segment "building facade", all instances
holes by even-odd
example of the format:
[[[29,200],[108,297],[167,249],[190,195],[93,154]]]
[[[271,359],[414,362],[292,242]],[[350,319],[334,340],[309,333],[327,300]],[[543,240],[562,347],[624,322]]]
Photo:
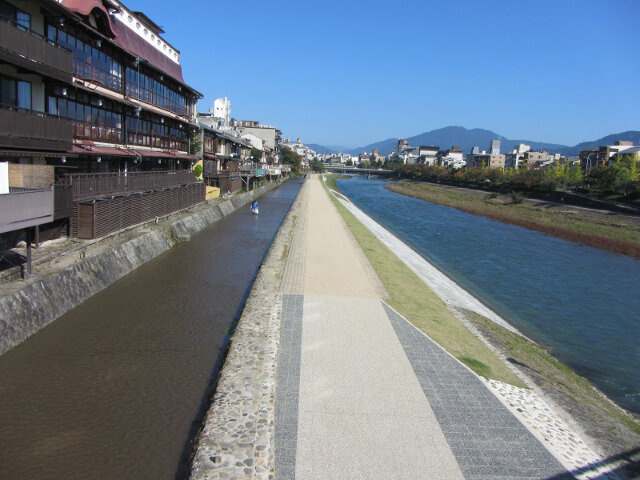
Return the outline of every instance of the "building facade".
[[[73,234],[92,237],[123,225],[92,225],[89,232],[79,232],[78,225],[83,210],[100,221],[99,205],[105,211],[107,202],[124,198],[140,191],[149,192],[160,186],[167,192],[188,200],[176,202],[183,206],[199,199],[198,189],[188,175],[177,175],[171,172],[189,172],[196,158],[191,152],[191,143],[196,130],[196,102],[202,95],[184,82],[179,51],[161,36],[165,32],[143,13],[129,10],[123,3],[112,0],[0,0],[0,77],[2,96],[0,100],[0,163],[55,167],[52,188],[56,194],[69,190],[74,204],[71,229]],[[136,214],[129,221],[136,222],[145,220]],[[164,210],[150,208],[157,214],[165,214]]]

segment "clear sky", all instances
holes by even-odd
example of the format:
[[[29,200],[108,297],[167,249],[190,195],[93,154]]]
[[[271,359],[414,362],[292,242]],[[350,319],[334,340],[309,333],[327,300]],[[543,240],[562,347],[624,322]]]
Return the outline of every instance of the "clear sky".
[[[233,117],[277,126],[285,136],[323,145],[342,145],[353,148],[393,137],[408,137],[449,125],[488,129],[506,137],[572,145],[623,131],[640,129],[640,0],[536,0],[482,1],[468,0],[366,1],[346,0],[304,1],[125,0],[127,8],[142,11],[166,30],[163,38],[180,50],[184,81],[205,95],[198,108],[205,112],[217,97],[230,97]]]

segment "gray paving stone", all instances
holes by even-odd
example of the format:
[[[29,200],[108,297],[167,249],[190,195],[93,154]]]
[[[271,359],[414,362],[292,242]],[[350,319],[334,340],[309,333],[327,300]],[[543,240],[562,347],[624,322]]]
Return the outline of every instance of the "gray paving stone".
[[[385,309],[446,438],[466,479],[482,480],[515,478],[519,479],[528,478],[563,480],[574,478],[564,468],[516,418],[489,392],[480,379],[421,332],[385,304]]]
[[[276,379],[275,414],[275,464],[276,478],[287,480],[295,478],[296,449],[297,444],[298,408],[302,330],[303,295],[289,294],[283,294],[282,301],[281,324],[281,332],[279,352],[279,358]]]

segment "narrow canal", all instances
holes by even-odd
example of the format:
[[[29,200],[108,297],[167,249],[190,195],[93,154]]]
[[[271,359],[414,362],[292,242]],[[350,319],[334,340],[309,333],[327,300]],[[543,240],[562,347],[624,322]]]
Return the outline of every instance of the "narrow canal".
[[[361,209],[490,307],[526,335],[548,348],[551,353],[590,380],[619,404],[631,411],[640,413],[640,283],[640,260],[553,238],[540,233],[394,193],[384,189],[385,181],[356,176],[337,182],[343,193]]]
[[[248,205],[132,273],[67,314],[0,358],[0,478],[5,479],[177,479],[188,474],[187,463],[190,444],[201,420],[228,331],[240,312],[259,266],[302,183],[295,178],[261,198],[259,216],[251,215]]]

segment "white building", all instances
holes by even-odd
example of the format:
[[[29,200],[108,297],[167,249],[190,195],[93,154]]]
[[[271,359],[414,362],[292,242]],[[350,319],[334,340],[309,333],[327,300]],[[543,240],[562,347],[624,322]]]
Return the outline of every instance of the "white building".
[[[224,125],[230,125],[231,115],[231,103],[229,99],[225,95],[225,97],[215,99],[214,104],[213,113],[215,118],[221,119]]]
[[[299,137],[296,142],[290,142],[287,138],[281,145],[289,148],[296,153],[302,156],[305,161],[311,161],[318,156],[316,152],[305,145],[301,142]]]
[[[439,152],[439,163],[447,168],[461,168],[465,166],[465,162],[462,151],[458,146],[454,146],[449,150]]]
[[[525,153],[531,151],[531,146],[524,144],[518,144],[511,153],[506,154],[505,163],[505,168],[518,168]]]

